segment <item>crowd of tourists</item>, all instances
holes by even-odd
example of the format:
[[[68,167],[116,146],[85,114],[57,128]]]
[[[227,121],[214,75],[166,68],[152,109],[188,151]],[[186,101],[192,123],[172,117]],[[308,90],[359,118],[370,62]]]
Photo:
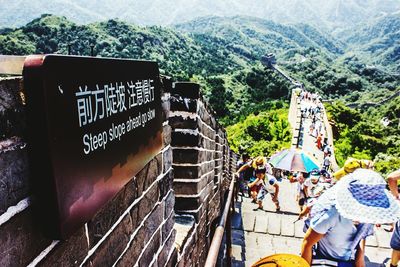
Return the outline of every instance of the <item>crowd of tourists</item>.
[[[393,232],[390,245],[393,250],[390,266],[397,266],[400,260],[400,195],[398,189],[400,182],[400,170],[392,173],[385,179],[379,174],[373,170],[374,166],[372,161],[349,158],[341,169],[334,172],[331,165],[332,148],[328,143],[326,131],[323,120],[323,106],[318,95],[304,91],[300,92],[302,118],[310,123],[310,127],[306,130],[308,135],[315,139],[315,147],[323,152],[323,161],[318,163],[317,168],[301,171],[288,168],[280,168],[273,159],[274,155],[270,158],[262,156],[252,158],[244,153],[237,165],[238,186],[237,191],[244,197],[249,197],[255,205],[254,211],[262,210],[265,197],[269,195],[278,213],[281,209],[279,201],[280,184],[282,179],[286,179],[292,183],[296,183],[296,199],[292,202],[299,207],[298,220],[303,220],[305,234],[302,245],[299,249],[302,258],[306,260],[311,266],[365,266],[364,254],[366,238],[374,233],[375,227],[390,226],[385,230]],[[283,154],[278,153],[280,158],[284,158]]]

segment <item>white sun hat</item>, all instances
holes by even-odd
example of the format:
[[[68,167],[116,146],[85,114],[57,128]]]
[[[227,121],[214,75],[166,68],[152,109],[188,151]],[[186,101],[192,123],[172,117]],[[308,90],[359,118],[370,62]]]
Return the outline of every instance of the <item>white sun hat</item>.
[[[352,173],[346,175],[335,185],[336,189],[336,207],[339,213],[344,217],[362,223],[379,224],[397,222],[400,218],[400,205],[386,188],[386,183],[379,173],[372,170],[359,168]]]

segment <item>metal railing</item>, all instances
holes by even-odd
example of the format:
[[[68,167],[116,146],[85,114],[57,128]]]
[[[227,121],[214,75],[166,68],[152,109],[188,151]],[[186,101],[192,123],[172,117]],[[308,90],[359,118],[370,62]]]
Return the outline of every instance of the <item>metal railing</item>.
[[[234,195],[235,175],[232,175],[232,180],[230,184],[229,191],[221,218],[218,226],[215,231],[206,260],[205,267],[213,267],[216,265],[218,258],[220,247],[222,243],[223,238],[225,229],[226,227],[226,254],[227,266],[230,267],[231,265],[232,241],[232,236],[231,232],[232,224],[231,226],[232,213],[234,210],[234,201],[233,199]]]

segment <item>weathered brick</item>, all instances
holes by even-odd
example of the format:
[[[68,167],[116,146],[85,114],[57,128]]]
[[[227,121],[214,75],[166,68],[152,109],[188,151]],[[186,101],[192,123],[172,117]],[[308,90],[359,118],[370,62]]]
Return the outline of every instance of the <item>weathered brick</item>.
[[[207,149],[214,149],[215,147],[215,142],[205,137],[198,133],[192,133],[186,132],[174,131],[172,134],[172,146],[176,147],[181,146],[201,147]]]
[[[165,147],[171,144],[171,132],[172,130],[170,125],[164,125],[163,128],[163,146]]]
[[[104,241],[100,245],[95,251],[93,255],[82,265],[87,266],[99,266],[101,265],[106,266],[110,266],[114,264],[114,263],[122,253],[126,247],[130,238],[130,236],[133,232],[132,220],[130,216],[126,215],[122,220]]]
[[[212,128],[215,128],[215,120],[212,120],[212,117],[209,112],[205,109],[204,105],[200,104],[199,103],[198,113],[200,117],[206,124]]]
[[[41,231],[35,227],[31,206],[20,213],[14,216],[7,222],[0,226],[0,249],[1,253],[0,260],[0,266],[26,266],[38,255],[51,244],[52,240],[45,238]]]
[[[200,120],[199,121],[198,129],[201,133],[209,138],[214,140],[215,138],[215,132],[214,130],[209,128],[207,124]]]
[[[128,250],[125,253],[117,263],[116,266],[134,266],[134,265],[138,259],[146,243],[149,239],[151,235],[150,233],[145,230],[147,229],[144,226],[140,227],[129,246]]]
[[[165,267],[175,267],[177,264],[178,251],[177,250],[174,246],[172,249],[172,253],[171,251],[169,257],[166,262]]]
[[[174,176],[175,178],[186,179],[197,179],[201,177],[203,175],[210,172],[211,171],[215,168],[215,164],[214,160],[209,162],[202,162],[200,165],[196,166],[180,166],[176,164],[172,164],[174,171]]]
[[[162,102],[162,121],[167,121],[169,116],[170,108],[170,101],[168,95],[163,95]]]
[[[157,228],[159,228],[163,220],[164,210],[164,206],[159,204],[154,208],[152,212],[148,218],[145,223],[145,227],[148,232],[153,233],[154,233]]]
[[[199,195],[191,197],[184,197],[176,196],[175,199],[175,210],[194,210],[201,206],[199,205],[203,203],[204,203],[205,200],[207,196],[208,196],[212,189],[213,184],[209,183],[203,190]]]
[[[89,249],[84,227],[81,227],[80,229],[65,241],[60,241],[40,263],[39,266],[47,267],[60,266],[79,266],[87,254]]]
[[[168,171],[172,166],[173,155],[172,157],[173,154],[172,149],[171,147],[164,151],[162,156],[163,158],[163,171],[161,172],[165,172]]]
[[[210,222],[214,220],[215,218],[219,216],[219,213],[222,207],[221,206],[220,197],[218,193],[215,193],[214,195],[209,202],[208,212],[207,219]]]
[[[170,190],[165,199],[164,206],[164,218],[167,218],[171,212],[172,210],[173,212],[175,201],[175,196],[172,190]]]
[[[97,243],[119,218],[123,213],[131,204],[137,197],[137,185],[132,179],[122,190],[97,213],[88,223],[88,230],[90,243],[90,247],[93,247]],[[135,220],[131,228],[136,229],[137,223]]]
[[[25,148],[21,149],[19,147],[15,147],[14,149],[0,153],[0,214],[4,213],[9,206],[14,206],[21,200],[27,197],[29,190],[29,171],[28,158],[27,153]]]
[[[0,140],[8,138],[15,136],[25,136],[26,128],[26,118],[25,109],[21,95],[21,84],[22,80],[20,76],[16,78],[0,78],[0,97],[1,101],[0,106]]]
[[[163,178],[158,181],[159,193],[159,200],[161,201],[166,195],[173,187],[173,178],[174,180],[173,170],[170,170]]]
[[[200,181],[196,182],[186,182],[176,181],[175,179],[173,186],[175,193],[179,195],[191,195],[198,194],[208,183],[209,182],[205,179],[201,179]]]
[[[170,100],[170,110],[173,111],[183,111],[192,113],[196,113],[198,104],[197,100],[195,100],[187,98],[183,98],[179,96],[171,95]]]
[[[197,194],[208,184],[212,181],[213,181],[214,176],[214,172],[208,172],[210,173],[204,175],[200,180],[195,182],[183,181],[179,181],[175,180],[173,186],[176,195],[192,195]]]
[[[139,202],[138,204],[133,207],[130,213],[133,222],[140,223],[142,222],[144,218],[148,215],[153,208],[157,202],[159,198],[159,192],[158,185],[153,185],[147,193],[143,197]]]
[[[137,184],[138,191],[138,195],[139,197],[142,193],[144,191],[152,184],[161,173],[162,171],[162,154],[160,153],[150,161],[136,176],[135,180]]]
[[[197,99],[200,98],[200,85],[195,83],[189,82],[175,82],[172,87],[171,94],[175,94],[180,96],[189,98],[193,99]]]
[[[175,221],[175,216],[174,212],[171,212],[168,218],[165,220],[161,230],[162,230],[161,234],[162,238],[162,244],[164,244],[164,243],[169,235],[170,235],[173,230],[174,225]]]
[[[145,246],[148,242],[155,231],[160,227],[162,221],[164,208],[163,205],[157,205],[146,220],[143,226],[139,228],[137,233],[133,238],[126,252],[117,263],[117,266],[133,266],[137,261]],[[143,219],[140,220],[143,221]]]
[[[157,260],[159,266],[165,266],[167,263],[168,257],[172,255],[174,249],[174,244],[176,233],[175,229],[174,231],[173,229],[172,231],[168,238],[165,242],[162,248],[162,249],[158,255]]]
[[[198,128],[198,126],[199,122],[198,122],[197,118],[184,117],[176,115],[177,116],[174,116],[170,115],[169,120],[169,125],[170,125],[172,129],[191,129],[193,130]]]
[[[139,260],[139,266],[143,266],[143,267],[147,266],[151,266],[150,264],[153,260],[160,246],[161,242],[161,238],[160,231],[157,231],[151,239],[147,244],[147,246],[144,251],[142,255]]]
[[[195,210],[186,210],[182,211],[175,208],[175,213],[178,215],[189,215],[193,216],[196,222],[198,222],[203,214],[207,211],[208,207],[208,203],[207,200],[204,200],[202,204],[200,204],[199,208],[198,208]]]
[[[209,161],[213,159],[213,151],[209,151],[193,149],[184,149],[174,148],[173,151],[173,162],[176,163],[190,163],[194,164],[202,162]]]

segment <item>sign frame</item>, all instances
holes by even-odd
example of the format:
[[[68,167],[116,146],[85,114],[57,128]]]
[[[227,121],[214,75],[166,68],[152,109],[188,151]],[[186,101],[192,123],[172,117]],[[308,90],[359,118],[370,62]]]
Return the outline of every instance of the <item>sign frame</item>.
[[[157,62],[121,59],[52,55],[35,55],[26,57],[23,72],[24,89],[26,96],[29,152],[32,178],[32,187],[37,201],[35,209],[38,220],[50,237],[60,239],[66,239],[89,220],[129,182],[162,148],[162,125],[161,84]]]

